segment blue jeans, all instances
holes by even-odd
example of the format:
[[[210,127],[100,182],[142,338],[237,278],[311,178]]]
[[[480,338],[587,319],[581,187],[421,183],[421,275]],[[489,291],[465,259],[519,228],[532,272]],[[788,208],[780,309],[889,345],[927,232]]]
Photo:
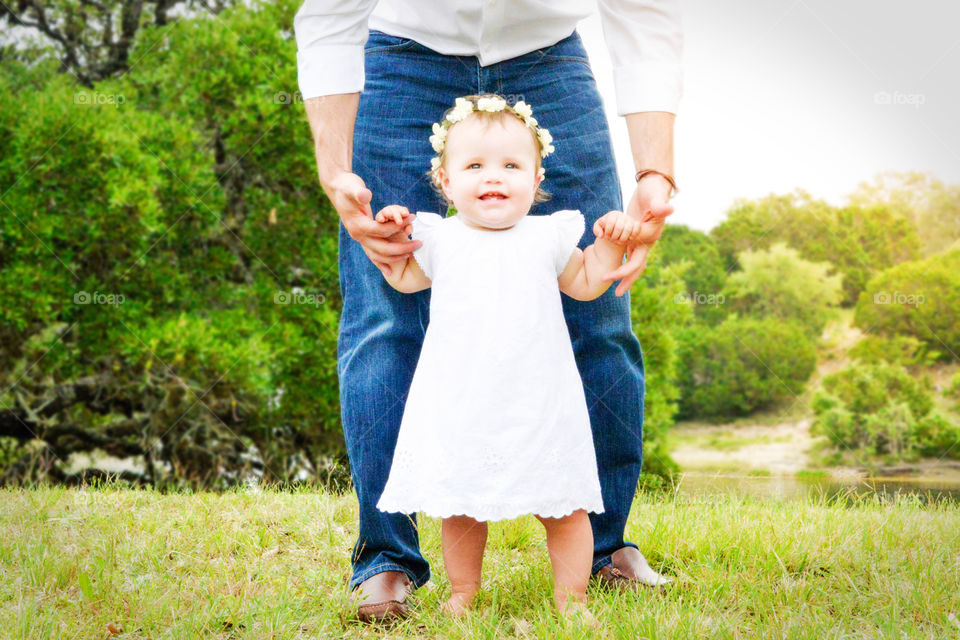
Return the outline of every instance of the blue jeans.
[[[580,248],[593,244],[592,224],[608,210],[623,210],[607,122],[586,53],[576,32],[552,46],[482,68],[475,57],[442,55],[414,41],[371,31],[365,50],[366,84],[360,99],[353,146],[353,169],[373,192],[372,212],[391,204],[445,215],[447,206],[431,188],[427,174],[434,153],[428,139],[433,125],[458,96],[489,92],[530,104],[539,123],[554,135],[556,152],[545,160],[545,187],[552,195],[550,202],[535,204],[529,215],[541,215],[564,209],[580,209],[587,222]],[[343,427],[354,485],[359,501],[359,536],[352,555],[353,573],[349,588],[384,570],[405,571],[418,588],[430,579],[429,565],[420,553],[416,515],[386,514],[375,509],[390,469],[405,402],[429,320],[430,289],[410,295],[394,291],[341,223],[339,239],[339,277],[343,303],[338,342],[338,369]],[[629,294],[617,298],[612,285],[599,299],[583,303],[562,295],[562,302],[590,414],[605,512],[590,515],[595,544],[593,572],[610,563],[610,555],[625,545],[624,530],[641,468],[644,376],[641,348],[630,323]]]

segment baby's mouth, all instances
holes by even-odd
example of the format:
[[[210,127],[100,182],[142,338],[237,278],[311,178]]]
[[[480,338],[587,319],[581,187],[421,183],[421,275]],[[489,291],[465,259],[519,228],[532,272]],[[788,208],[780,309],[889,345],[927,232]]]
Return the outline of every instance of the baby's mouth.
[[[506,195],[500,192],[487,192],[480,196],[480,200],[500,200],[508,198]]]

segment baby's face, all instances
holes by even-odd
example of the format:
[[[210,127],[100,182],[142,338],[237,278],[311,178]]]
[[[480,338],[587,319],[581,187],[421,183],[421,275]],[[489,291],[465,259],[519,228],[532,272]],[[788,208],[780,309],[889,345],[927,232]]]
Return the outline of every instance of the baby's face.
[[[486,122],[473,115],[450,128],[446,143],[446,158],[440,174],[443,191],[452,202],[463,222],[471,226],[490,229],[504,229],[512,226],[526,215],[531,207],[541,179],[537,174],[536,158],[539,152],[530,129],[513,117]]]

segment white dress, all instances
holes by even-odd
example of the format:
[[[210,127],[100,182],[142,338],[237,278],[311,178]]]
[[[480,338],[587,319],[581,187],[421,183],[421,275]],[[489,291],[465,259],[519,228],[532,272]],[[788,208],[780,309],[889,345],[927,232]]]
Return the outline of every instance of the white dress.
[[[580,211],[563,210],[550,215],[524,217],[510,229],[494,231],[470,227],[457,216],[445,218],[430,212],[417,212],[411,237],[424,243],[413,255],[431,282],[430,320],[406,403],[388,482],[376,507],[384,512],[423,513],[435,517],[467,515],[481,521],[511,519],[527,513],[559,518],[581,508],[598,514],[604,511],[587,406],[563,312],[557,280],[584,232],[584,219]]]

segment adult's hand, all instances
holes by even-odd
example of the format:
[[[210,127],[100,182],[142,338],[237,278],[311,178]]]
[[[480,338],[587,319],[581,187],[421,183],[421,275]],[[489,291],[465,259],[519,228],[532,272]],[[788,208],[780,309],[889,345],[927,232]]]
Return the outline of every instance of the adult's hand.
[[[344,171],[334,178],[324,187],[328,197],[339,215],[350,237],[360,243],[365,253],[376,266],[387,275],[392,275],[392,266],[405,261],[412,251],[420,247],[422,242],[408,239],[412,225],[403,226],[392,220],[383,223],[375,221],[370,204],[373,195],[358,175]]]
[[[622,279],[615,291],[615,295],[622,296],[642,274],[646,267],[649,252],[662,233],[666,217],[673,213],[674,209],[668,201],[672,185],[659,175],[649,175],[640,180],[628,205],[626,213],[641,222],[641,230],[638,236],[627,249],[627,260],[621,267],[604,275],[602,279],[611,281]]]

